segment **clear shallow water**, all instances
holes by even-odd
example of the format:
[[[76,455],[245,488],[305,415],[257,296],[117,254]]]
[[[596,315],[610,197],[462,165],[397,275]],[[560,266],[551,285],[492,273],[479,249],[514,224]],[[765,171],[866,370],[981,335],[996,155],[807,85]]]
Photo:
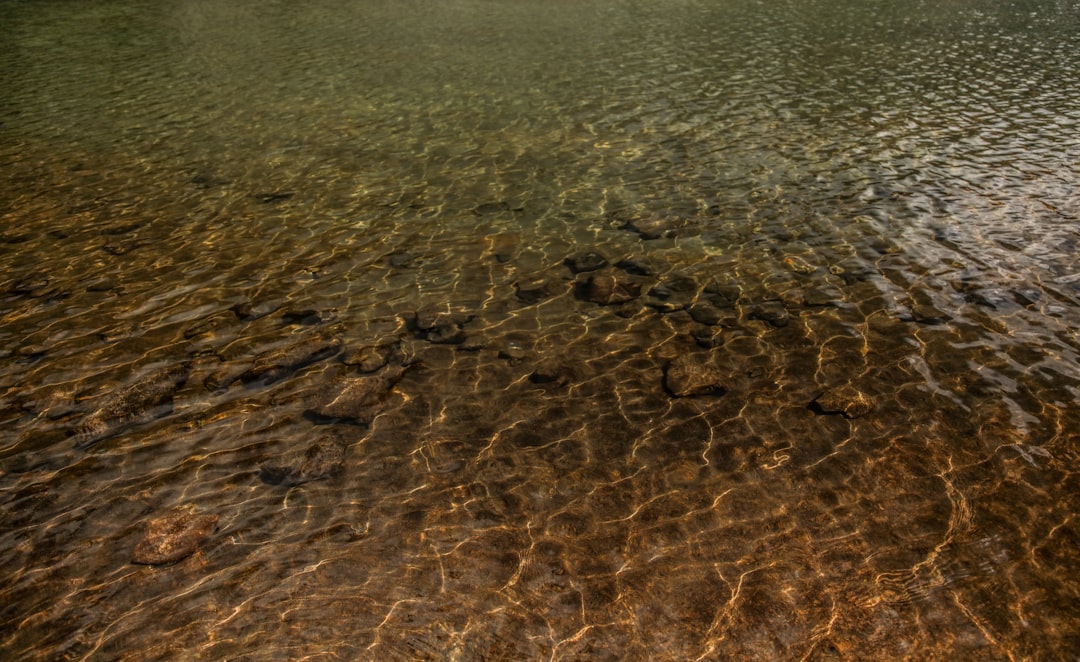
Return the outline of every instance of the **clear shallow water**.
[[[0,2],[0,38],[0,423],[0,650],[19,659],[944,659],[1070,659],[1079,648],[1075,459],[1080,428],[1080,227],[1080,7],[1075,3],[514,2]],[[132,564],[150,521],[179,508],[218,520],[192,555],[165,567]],[[565,259],[598,252],[608,264],[575,275]],[[714,392],[679,398],[696,384]]]

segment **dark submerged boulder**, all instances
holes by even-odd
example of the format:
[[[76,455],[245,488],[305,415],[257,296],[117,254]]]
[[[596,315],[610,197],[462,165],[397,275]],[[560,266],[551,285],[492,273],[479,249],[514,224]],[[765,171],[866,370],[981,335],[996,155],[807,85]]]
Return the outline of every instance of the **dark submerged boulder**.
[[[530,382],[537,384],[551,384],[557,386],[563,386],[569,383],[576,381],[578,377],[577,372],[573,366],[558,359],[546,359],[537,364],[534,370],[529,377]]]
[[[646,304],[662,312],[671,312],[684,309],[692,304],[697,294],[697,283],[693,278],[679,274],[672,274],[648,290]]]
[[[791,319],[789,313],[781,302],[775,301],[754,306],[750,309],[749,318],[751,319],[764,321],[775,328],[785,327]]]
[[[657,268],[647,260],[640,258],[634,258],[632,257],[623,259],[616,263],[615,267],[629,274],[640,276],[652,276],[657,272]]]
[[[729,319],[730,315],[707,301],[699,301],[688,308],[689,315],[698,323],[710,326],[714,326],[720,324],[722,320]]]
[[[260,479],[267,484],[291,487],[337,475],[343,468],[346,448],[336,436],[329,435],[314,443],[303,451],[262,465],[258,474]]]
[[[286,310],[282,314],[283,320],[288,324],[306,326],[313,326],[326,323],[331,322],[337,319],[337,313],[333,310],[322,310],[307,308],[291,308]]]
[[[598,270],[608,265],[608,259],[596,251],[588,251],[567,257],[564,262],[574,274],[576,274]]]
[[[621,304],[633,300],[640,296],[640,284],[623,275],[606,274],[592,274],[579,280],[576,287],[576,296],[581,299],[602,305]]]
[[[407,328],[417,337],[436,344],[463,344],[468,337],[463,327],[475,317],[471,314],[462,312],[448,312],[429,310],[421,310],[405,317]]]

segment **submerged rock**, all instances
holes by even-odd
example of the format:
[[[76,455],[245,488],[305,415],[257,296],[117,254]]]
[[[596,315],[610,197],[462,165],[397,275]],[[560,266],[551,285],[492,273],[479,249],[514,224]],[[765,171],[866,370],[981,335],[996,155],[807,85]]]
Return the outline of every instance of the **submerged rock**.
[[[112,343],[122,339],[134,337],[143,331],[137,323],[127,321],[104,329],[97,334],[98,338],[104,342],[108,343]]]
[[[701,395],[723,395],[726,391],[724,384],[727,376],[716,365],[712,354],[689,354],[677,357],[667,367],[664,377],[664,386],[673,395],[677,397],[685,397]]]
[[[929,305],[916,305],[912,306],[910,315],[900,317],[905,321],[912,321],[921,324],[934,326],[944,324],[950,320],[950,317],[941,311]]]
[[[18,348],[15,353],[18,356],[23,359],[28,359],[32,360],[37,359],[43,356],[47,353],[49,348],[42,344],[32,343],[34,344],[25,345]]]
[[[74,391],[66,388],[54,388],[49,390],[43,390],[32,394],[18,403],[20,409],[38,416],[52,420],[56,420],[72,414],[78,411],[73,399]]]
[[[737,283],[731,282],[712,282],[705,285],[702,293],[702,297],[714,305],[720,308],[732,308],[740,299],[742,295],[741,288]]]
[[[334,476],[340,472],[344,465],[345,447],[336,436],[328,435],[314,443],[301,453],[297,453],[263,465],[259,472],[259,478],[265,483],[290,487]]]
[[[301,368],[334,355],[340,350],[341,344],[340,339],[320,333],[305,337],[287,346],[257,355],[250,367],[240,376],[243,381],[250,382],[262,379],[267,383],[278,381]]]
[[[394,356],[400,357],[402,353],[400,342],[392,341],[374,345],[347,349],[342,355],[340,359],[342,363],[355,367],[365,373],[374,372],[387,365]]]
[[[30,233],[11,230],[6,230],[0,233],[0,243],[11,244],[18,244],[28,242],[31,238]]]
[[[801,275],[809,275],[814,273],[817,269],[817,268],[798,255],[789,255],[783,259],[783,263],[792,271]]]
[[[44,274],[34,273],[18,280],[9,286],[8,293],[12,294],[28,296],[34,298],[42,298],[55,295],[58,290],[57,286],[53,284],[49,276]]]
[[[667,218],[636,218],[626,222],[623,226],[623,229],[636,233],[643,239],[650,240],[673,236],[680,224],[679,219]]]
[[[821,414],[840,414],[849,419],[854,419],[864,416],[872,411],[874,407],[872,400],[865,394],[849,384],[827,390],[816,398],[811,404],[810,408]]]
[[[500,201],[494,201],[483,203],[473,208],[473,213],[477,215],[484,215],[507,211],[514,212],[520,212],[524,210],[524,206],[519,203],[513,203],[509,201],[502,200]]]
[[[644,259],[631,257],[623,259],[616,263],[615,267],[629,274],[640,276],[651,276],[657,272],[657,268],[648,261]]]
[[[678,274],[674,274],[669,276],[649,290],[646,303],[662,312],[671,312],[684,309],[692,304],[697,293],[697,283],[693,278]]]
[[[606,257],[594,251],[588,251],[565,258],[564,262],[571,270],[575,274],[598,270],[608,265],[608,261]]]
[[[464,325],[473,319],[473,315],[462,312],[444,312],[425,310],[416,312],[406,318],[407,327],[419,338],[438,344],[461,344],[468,338],[464,329]]]
[[[515,232],[503,232],[485,237],[485,254],[493,258],[500,263],[506,263],[513,259],[520,249],[522,242],[521,236]]]
[[[97,273],[83,280],[80,284],[89,292],[105,292],[117,288],[117,283],[114,278],[105,274]]]
[[[511,342],[498,350],[498,357],[502,359],[507,360],[510,364],[515,365],[523,361],[528,356],[528,352],[521,346],[513,342]]]
[[[292,308],[285,310],[282,314],[282,318],[286,323],[295,325],[310,326],[331,322],[337,319],[337,313],[333,310],[322,310],[306,308]]]
[[[184,328],[183,333],[184,340],[212,340],[215,336],[221,326],[228,324],[228,322],[222,320],[216,316],[209,316],[198,320],[190,326]]]
[[[100,407],[88,415],[76,432],[76,447],[85,448],[100,440],[118,433],[129,426],[150,421],[172,412],[172,397],[186,382],[191,370],[191,362],[185,362],[163,368],[109,396]]]
[[[539,384],[553,384],[557,386],[563,386],[577,380],[578,376],[574,367],[557,359],[548,359],[539,363],[530,375],[529,379],[532,383]]]
[[[101,247],[106,252],[115,256],[123,256],[130,252],[151,244],[149,240],[137,238],[131,238],[123,241],[115,241],[107,243]]]
[[[711,326],[719,325],[721,321],[729,318],[730,314],[723,311],[707,301],[700,301],[690,306],[688,310],[691,317],[700,324]]]
[[[244,375],[247,371],[249,367],[246,363],[226,363],[216,369],[204,378],[203,383],[206,389],[212,391],[221,391],[226,390],[233,383]]]
[[[769,302],[754,306],[750,309],[749,318],[751,319],[764,321],[776,328],[785,327],[789,322],[790,316],[783,304],[778,302]]]
[[[840,305],[844,300],[843,294],[838,290],[834,288],[810,288],[805,291],[802,296],[802,304],[807,307],[835,307]]]
[[[525,303],[532,304],[559,295],[565,291],[565,287],[553,281],[537,278],[539,279],[525,279],[517,281],[514,285],[517,298]]]
[[[236,304],[230,309],[237,318],[242,321],[248,322],[256,320],[276,312],[280,308],[281,303],[275,300],[264,300],[260,301],[252,301]]]
[[[408,252],[398,251],[388,255],[385,260],[386,264],[391,267],[397,269],[401,269],[414,268],[416,257]]]
[[[198,515],[187,509],[176,511],[150,521],[145,535],[135,548],[132,558],[133,563],[149,565],[166,565],[175,563],[193,554],[199,546],[211,537],[217,529],[218,515]]]
[[[1012,295],[1015,301],[1020,305],[1024,307],[1030,307],[1035,305],[1041,301],[1043,297],[1043,293],[1037,289],[1031,288],[1026,288],[1022,289],[1017,289],[1012,291]]]
[[[294,193],[290,191],[267,191],[265,192],[255,194],[256,199],[267,204],[272,204],[285,201],[293,197]]]
[[[592,274],[578,281],[576,292],[579,298],[602,305],[626,303],[640,296],[640,285],[624,276],[620,276],[609,274]]]
[[[718,326],[707,325],[699,323],[692,328],[690,334],[699,346],[706,349],[710,349],[722,346],[725,340],[725,335],[723,330]]]
[[[311,399],[307,413],[319,418],[347,421],[365,425],[370,423],[380,411],[383,401],[388,393],[401,378],[407,368],[399,365],[390,365],[376,373],[357,377],[344,377],[330,383],[318,391]]]

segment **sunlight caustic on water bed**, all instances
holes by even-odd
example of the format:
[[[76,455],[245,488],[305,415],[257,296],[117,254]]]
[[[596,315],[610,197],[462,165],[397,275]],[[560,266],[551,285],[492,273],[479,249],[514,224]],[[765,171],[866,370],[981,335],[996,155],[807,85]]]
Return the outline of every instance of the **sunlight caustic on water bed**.
[[[1076,459],[1080,424],[1080,9],[1074,0],[920,2],[691,0],[210,1],[0,0],[0,653],[5,659],[738,660],[1071,660],[1080,649]]]

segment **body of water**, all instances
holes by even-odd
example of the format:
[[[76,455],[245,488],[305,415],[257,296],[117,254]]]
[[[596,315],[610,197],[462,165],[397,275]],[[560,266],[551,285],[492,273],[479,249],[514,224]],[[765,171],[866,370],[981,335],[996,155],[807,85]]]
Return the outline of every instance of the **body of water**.
[[[1080,411],[1080,5],[1074,0],[803,0],[312,0],[0,0],[0,649],[6,659],[739,660],[1071,660],[1080,652],[1080,534],[1077,469]]]

